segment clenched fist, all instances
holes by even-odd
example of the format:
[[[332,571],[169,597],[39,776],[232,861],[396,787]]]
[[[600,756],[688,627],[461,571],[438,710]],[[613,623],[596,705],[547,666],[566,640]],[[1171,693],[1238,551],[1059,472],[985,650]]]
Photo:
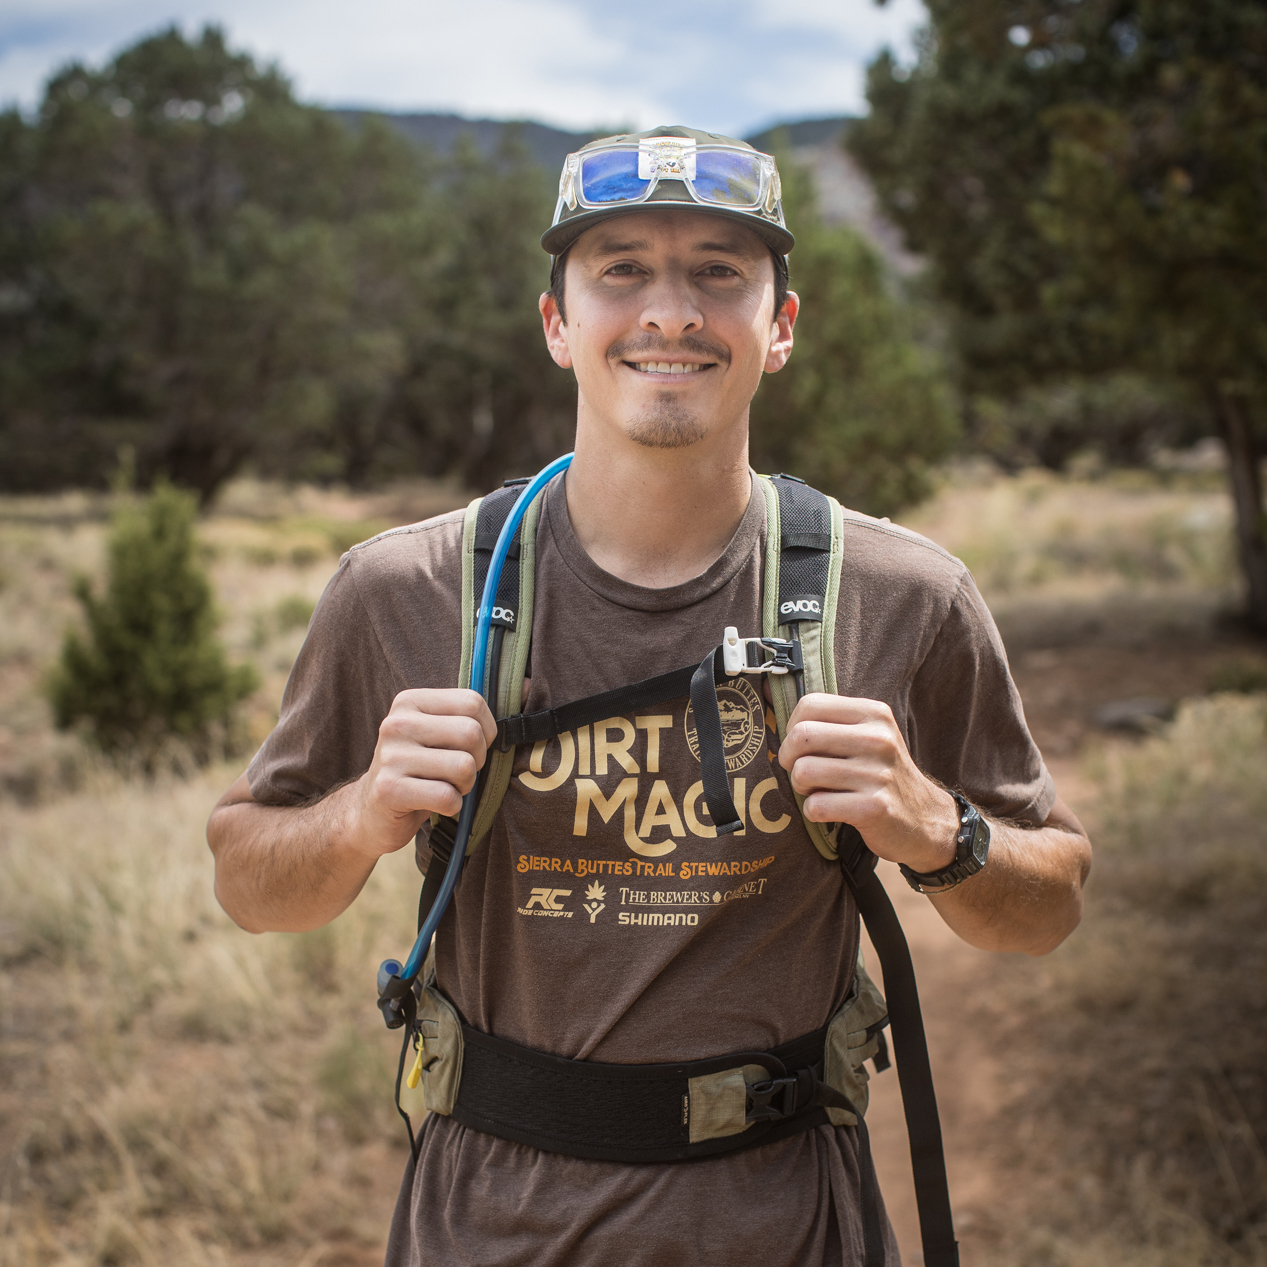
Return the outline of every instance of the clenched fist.
[[[917,769],[888,704],[872,700],[813,693],[803,696],[792,713],[778,759],[788,772],[793,789],[805,797],[804,812],[812,822],[845,822],[855,827],[874,854],[924,873],[936,871],[954,861],[959,818],[953,797]]]
[[[384,854],[400,849],[412,839],[426,817],[433,813],[457,815],[464,795],[472,788],[498,730],[485,700],[475,690],[457,689],[409,689],[398,694],[380,728],[372,764],[358,783],[356,838],[366,852]]]

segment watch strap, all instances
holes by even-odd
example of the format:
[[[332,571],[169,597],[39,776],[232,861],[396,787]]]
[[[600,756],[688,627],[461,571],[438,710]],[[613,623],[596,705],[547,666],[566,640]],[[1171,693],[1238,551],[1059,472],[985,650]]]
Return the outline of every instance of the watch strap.
[[[976,874],[984,867],[988,854],[990,835],[989,825],[979,811],[959,793],[951,791],[959,810],[959,826],[956,836],[956,857],[949,865],[931,873],[919,873],[904,864],[899,864],[902,874],[912,888],[921,893],[944,893]]]

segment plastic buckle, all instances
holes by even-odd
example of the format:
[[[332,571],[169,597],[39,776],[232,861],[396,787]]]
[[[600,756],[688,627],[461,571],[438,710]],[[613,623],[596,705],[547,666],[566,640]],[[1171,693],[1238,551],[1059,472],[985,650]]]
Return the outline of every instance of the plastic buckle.
[[[729,676],[741,674],[783,674],[803,671],[803,661],[799,644],[792,641],[769,637],[740,638],[736,627],[725,627],[722,646],[724,672]]]
[[[796,1108],[798,1078],[793,1076],[767,1080],[747,1087],[747,1109],[744,1122],[776,1121],[785,1119],[793,1114]],[[781,1101],[777,1107],[773,1102],[777,1097]]]

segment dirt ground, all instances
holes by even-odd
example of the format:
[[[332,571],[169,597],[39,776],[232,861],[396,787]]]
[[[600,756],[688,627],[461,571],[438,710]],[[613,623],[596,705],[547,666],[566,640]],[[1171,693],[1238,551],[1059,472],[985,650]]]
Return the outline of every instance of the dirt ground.
[[[998,1143],[1010,1127],[996,1107],[1005,1100],[1000,1084],[1009,1052],[978,1024],[1002,958],[976,949],[959,940],[938,917],[934,908],[906,885],[896,868],[882,862],[880,873],[905,929],[915,963],[939,1102],[954,1214],[964,1267],[980,1262],[998,1242],[1007,1221],[1024,1217],[1028,1196],[998,1159]],[[1041,747],[1060,794],[1085,823],[1094,841],[1097,788],[1083,760],[1089,745],[1133,744],[1139,737],[1097,729],[1094,716],[1103,706],[1119,701],[1146,698],[1171,702],[1208,691],[1211,675],[1232,658],[1261,655],[1261,644],[1216,623],[1185,632],[1101,638],[1064,646],[1024,646],[1029,639],[1013,633],[1010,660],[1032,733]],[[907,1267],[923,1263],[901,1099],[894,1070],[873,1078],[868,1122],[882,1189]],[[877,965],[875,953],[866,942],[868,965]]]

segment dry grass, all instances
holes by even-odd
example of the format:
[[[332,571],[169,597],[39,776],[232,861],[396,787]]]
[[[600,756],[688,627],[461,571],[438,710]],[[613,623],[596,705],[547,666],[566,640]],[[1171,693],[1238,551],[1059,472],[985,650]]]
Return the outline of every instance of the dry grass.
[[[1045,1194],[1013,1214],[1004,1262],[1072,1267],[1084,1263],[1212,1264],[1267,1263],[1267,778],[1267,696],[1224,695],[1185,704],[1172,726],[1142,744],[1102,750],[1088,758],[1103,791],[1094,819],[1098,853],[1086,918],[1080,933],[1044,962],[1036,992],[1033,971],[1017,970],[1001,992],[1002,1006],[985,1022],[1001,1029],[1017,1096],[1003,1117],[1020,1128],[1016,1155],[1008,1159],[1026,1188]]]
[[[293,1261],[295,1244],[375,1244],[382,1236],[381,1170],[394,1182],[401,1160],[384,1155],[400,1138],[390,1104],[394,1046],[371,1005],[376,960],[408,943],[417,884],[409,858],[388,859],[351,910],[327,929],[302,936],[249,937],[234,927],[214,903],[211,860],[201,836],[208,807],[235,771],[218,767],[190,780],[145,785],[96,774],[88,787],[47,805],[8,811],[0,838],[0,948],[5,966],[0,1071],[0,1263],[5,1267],[84,1264],[225,1263],[240,1249],[277,1247],[277,1262]]]
[[[1230,505],[1221,476],[1112,472],[1095,479],[1070,479],[1035,470],[1007,479],[983,464],[970,463],[948,470],[940,496],[902,517],[901,522],[941,543],[970,567],[1012,650],[1028,645],[1051,646],[1079,642],[1088,638],[1134,640],[1159,633],[1192,634],[1238,600],[1239,584],[1232,547]]]
[[[77,616],[70,585],[77,572],[99,576],[111,502],[106,496],[75,494],[61,498],[0,498],[0,1054],[0,1267],[148,1264],[256,1264],[360,1262],[381,1241],[403,1163],[402,1130],[390,1107],[396,1045],[372,1007],[376,962],[409,944],[418,883],[410,857],[387,859],[352,909],[331,927],[302,937],[248,937],[230,923],[215,903],[203,830],[210,807],[241,766],[148,782],[109,769],[73,736],[54,733],[40,685],[67,623]],[[247,706],[253,742],[274,724],[280,693],[314,604],[344,548],[380,530],[462,502],[444,486],[415,484],[365,498],[242,482],[199,529],[224,615],[223,633],[233,659],[253,659],[264,682]]]

